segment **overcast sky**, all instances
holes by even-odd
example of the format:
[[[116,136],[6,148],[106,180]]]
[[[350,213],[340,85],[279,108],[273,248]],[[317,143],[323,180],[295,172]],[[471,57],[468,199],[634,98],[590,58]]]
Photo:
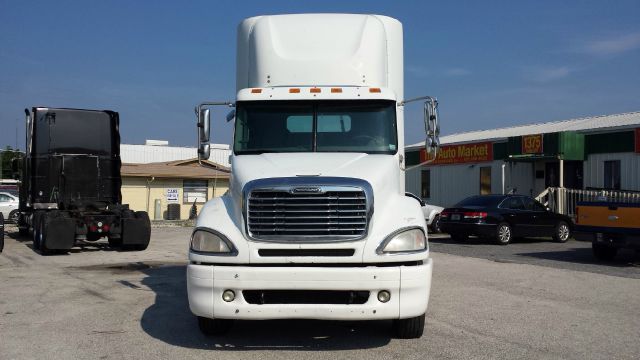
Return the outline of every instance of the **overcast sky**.
[[[519,1],[323,1],[319,2],[293,1],[10,1],[0,0],[0,146],[15,145],[18,128],[18,147],[24,148],[23,111],[24,107],[39,106],[111,109],[120,112],[122,142],[140,144],[146,139],[165,139],[173,145],[194,146],[195,134],[193,106],[202,100],[233,100],[235,88],[235,33],[237,25],[243,18],[263,14],[322,12],[375,13],[395,17],[404,24],[405,48],[405,96],[409,97],[429,94],[439,97],[443,134],[473,130],[640,110],[640,1],[532,1],[526,4]],[[423,129],[417,105],[407,116],[407,144],[421,141]],[[231,140],[230,126],[223,121],[224,114],[214,113],[213,141],[228,144]]]

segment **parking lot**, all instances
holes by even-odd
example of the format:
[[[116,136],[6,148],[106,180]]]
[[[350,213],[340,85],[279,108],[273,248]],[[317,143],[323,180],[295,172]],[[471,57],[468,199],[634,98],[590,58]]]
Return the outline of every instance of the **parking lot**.
[[[601,264],[591,259],[589,244],[572,241],[562,244],[536,239],[519,240],[507,246],[487,244],[472,240],[464,244],[455,244],[445,235],[435,236],[430,243],[435,264],[431,297],[424,336],[417,340],[395,340],[388,336],[389,322],[267,321],[239,322],[227,337],[208,338],[200,334],[195,319],[189,312],[186,295],[185,268],[190,228],[154,228],[149,249],[143,252],[113,252],[102,242],[75,249],[68,254],[43,257],[31,250],[31,240],[17,237],[14,226],[8,226],[5,250],[0,256],[0,359],[44,358],[57,359],[84,358],[114,359],[125,358],[194,358],[239,359],[253,357],[264,359],[289,358],[364,358],[368,359],[483,358],[630,358],[636,358],[640,351],[640,302],[639,259],[635,253],[626,253],[613,263]]]

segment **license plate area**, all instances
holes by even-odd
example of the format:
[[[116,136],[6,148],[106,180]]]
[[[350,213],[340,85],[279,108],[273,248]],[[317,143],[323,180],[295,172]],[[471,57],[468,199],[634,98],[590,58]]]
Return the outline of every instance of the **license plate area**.
[[[451,220],[454,221],[459,221],[461,218],[460,214],[452,214],[451,216]]]

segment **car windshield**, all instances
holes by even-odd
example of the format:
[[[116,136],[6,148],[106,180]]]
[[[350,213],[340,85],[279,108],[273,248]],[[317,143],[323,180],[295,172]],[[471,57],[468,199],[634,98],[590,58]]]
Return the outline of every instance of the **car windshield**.
[[[395,101],[359,100],[357,101],[264,101],[238,102],[237,107],[234,142],[234,153],[239,155],[272,152],[358,152],[374,154],[395,154],[397,150],[397,139]]]
[[[495,207],[499,204],[503,197],[497,196],[472,196],[461,201],[454,206],[459,207]]]

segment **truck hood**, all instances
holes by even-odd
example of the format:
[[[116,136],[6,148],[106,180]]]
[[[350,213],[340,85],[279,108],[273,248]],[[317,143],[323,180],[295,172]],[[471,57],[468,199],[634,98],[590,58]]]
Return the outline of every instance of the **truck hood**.
[[[345,177],[362,179],[370,183],[377,201],[385,194],[400,194],[399,173],[399,164],[397,155],[373,155],[361,153],[267,153],[256,155],[241,155],[232,157],[232,172],[231,191],[240,193],[244,185],[248,182],[256,179],[284,177]]]

